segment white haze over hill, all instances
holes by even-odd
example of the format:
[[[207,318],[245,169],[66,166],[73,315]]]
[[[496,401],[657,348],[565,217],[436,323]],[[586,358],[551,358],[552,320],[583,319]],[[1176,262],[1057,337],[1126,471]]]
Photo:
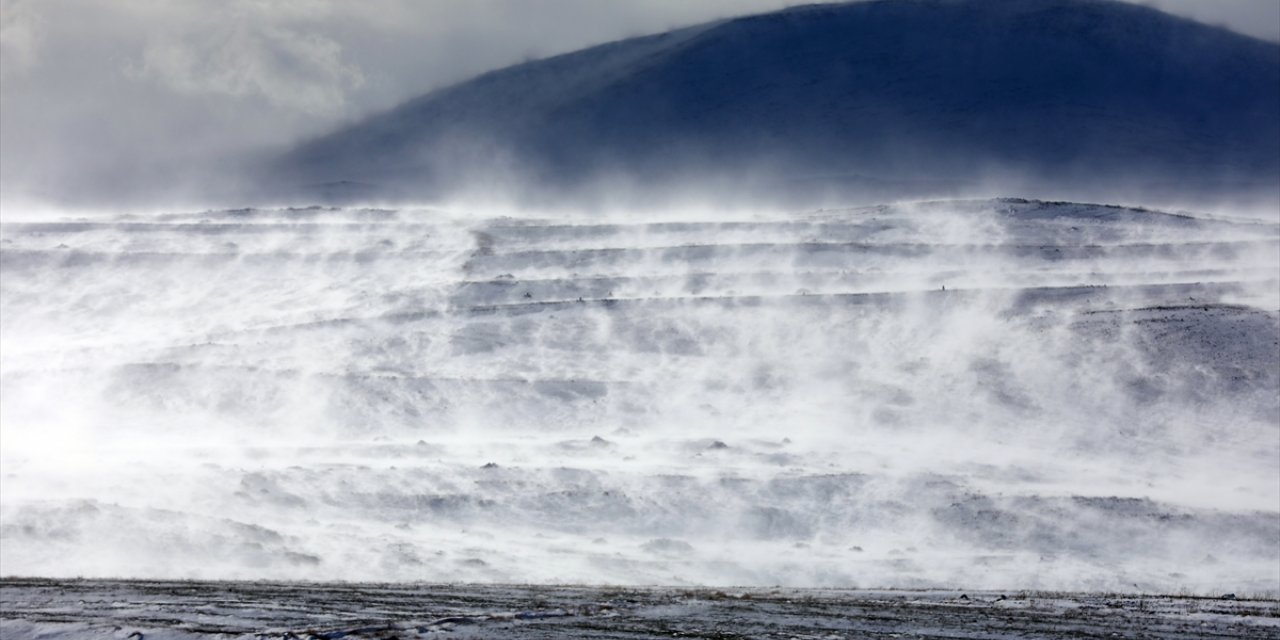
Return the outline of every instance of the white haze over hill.
[[[1025,588],[1280,593],[1280,280],[1280,226],[1122,208],[1013,200],[907,204],[797,214],[670,210],[647,218],[494,216],[468,211],[343,209],[245,210],[0,225],[0,286],[1,564],[5,575],[899,587]]]

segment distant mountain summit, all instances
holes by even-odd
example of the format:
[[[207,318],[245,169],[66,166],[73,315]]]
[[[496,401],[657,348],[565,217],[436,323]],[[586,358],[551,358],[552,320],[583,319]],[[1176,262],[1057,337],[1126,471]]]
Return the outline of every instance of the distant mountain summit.
[[[381,115],[301,145],[276,160],[269,175],[276,182],[331,196],[353,183],[361,196],[433,197],[476,188],[540,194],[569,194],[637,187],[636,192],[731,187],[735,193],[805,199],[816,194],[875,192],[876,197],[927,193],[987,183],[1051,185],[1056,189],[1140,190],[1213,196],[1243,189],[1280,190],[1280,46],[1136,5],[1104,0],[883,0],[803,7],[705,24],[656,35],[629,39],[502,69],[417,98]]]

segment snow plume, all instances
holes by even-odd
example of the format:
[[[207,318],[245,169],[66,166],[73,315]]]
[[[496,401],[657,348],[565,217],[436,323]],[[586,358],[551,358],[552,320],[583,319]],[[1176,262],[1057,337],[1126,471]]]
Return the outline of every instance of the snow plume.
[[[326,209],[247,210],[3,225],[0,423],[3,429],[0,562],[6,574],[113,576],[829,586],[930,586],[1276,593],[1280,520],[1279,226],[1096,205],[990,200],[906,204],[793,214],[713,209],[582,216],[493,215],[485,211]]]

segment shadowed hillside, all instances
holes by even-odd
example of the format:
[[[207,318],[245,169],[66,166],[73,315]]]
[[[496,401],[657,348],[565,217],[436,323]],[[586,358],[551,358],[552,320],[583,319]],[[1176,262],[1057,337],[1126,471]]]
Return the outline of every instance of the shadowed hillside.
[[[920,196],[994,184],[1027,192],[1086,192],[1096,197],[1193,197],[1207,201],[1248,190],[1276,194],[1280,156],[1280,46],[1137,6],[1094,0],[969,1],[965,0],[885,0],[841,5],[817,5],[713,23],[605,45],[503,69],[418,98],[365,122],[300,146],[276,160],[271,180],[329,198],[441,197],[467,190],[506,190],[520,196],[596,192],[620,198],[658,186],[718,194],[730,186],[739,196],[814,200],[827,196]]]

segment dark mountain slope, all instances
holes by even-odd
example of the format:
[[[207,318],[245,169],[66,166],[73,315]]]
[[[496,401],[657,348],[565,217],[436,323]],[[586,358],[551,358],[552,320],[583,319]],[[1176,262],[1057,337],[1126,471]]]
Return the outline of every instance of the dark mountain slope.
[[[621,175],[643,186],[730,181],[793,187],[890,185],[907,192],[941,184],[971,184],[994,178],[1106,188],[1137,184],[1208,194],[1250,185],[1274,189],[1280,170],[1280,46],[1125,3],[1093,0],[883,0],[874,2],[812,6],[719,22],[607,45],[507,68],[419,98],[358,125],[303,145],[277,161],[275,174],[290,184],[361,182],[407,195],[439,195],[480,184],[536,184],[559,192]]]

